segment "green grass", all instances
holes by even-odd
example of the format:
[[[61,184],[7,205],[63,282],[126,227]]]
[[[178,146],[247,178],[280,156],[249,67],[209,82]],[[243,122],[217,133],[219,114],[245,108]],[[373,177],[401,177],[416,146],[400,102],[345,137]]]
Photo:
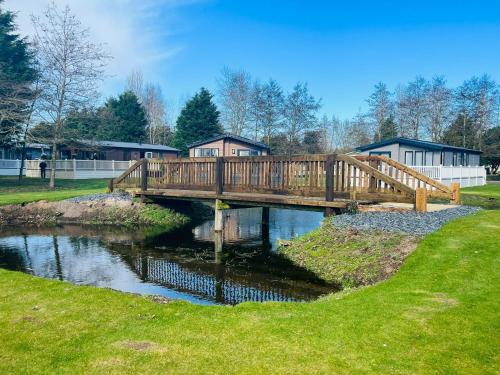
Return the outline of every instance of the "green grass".
[[[372,284],[388,277],[398,268],[404,259],[415,247],[416,239],[402,234],[379,231],[371,231],[341,228],[335,227],[331,221],[325,221],[321,227],[293,241],[287,246],[280,247],[279,252],[287,257],[297,264],[314,273],[328,282],[345,287],[349,287]]]
[[[27,203],[40,200],[55,201],[62,200],[82,195],[104,192],[107,190],[107,186],[108,180],[104,179],[73,180],[56,180],[56,190],[50,190],[48,179],[43,180],[38,178],[23,178],[21,184],[18,184],[17,177],[3,176],[0,179],[0,205]]]
[[[488,209],[500,209],[500,185],[488,184],[490,185],[486,185],[466,188],[461,189],[462,204],[475,206],[479,206]]]
[[[0,271],[0,373],[87,373],[106,374],[141,373],[244,374],[266,373],[309,374],[368,373],[382,374],[409,373],[496,374],[500,372],[499,348],[500,344],[500,297],[499,253],[500,211],[484,211],[472,216],[459,219],[446,225],[439,231],[425,238],[396,275],[385,281],[370,287],[335,294],[311,303],[246,303],[233,307],[217,306],[207,307],[178,302],[161,305],[139,297],[91,287],[78,287],[62,282],[40,279],[16,272]]]

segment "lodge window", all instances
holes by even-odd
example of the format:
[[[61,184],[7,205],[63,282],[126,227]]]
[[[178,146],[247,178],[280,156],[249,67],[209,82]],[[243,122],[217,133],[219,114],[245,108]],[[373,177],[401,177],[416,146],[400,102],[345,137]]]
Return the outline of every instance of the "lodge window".
[[[197,157],[217,157],[219,154],[219,149],[217,148],[195,148],[195,151],[194,156]]]
[[[427,152],[429,151],[425,152],[425,165],[428,166],[432,166],[433,164],[433,152]]]
[[[391,152],[389,151],[370,151],[369,153],[370,157],[372,155],[376,155],[385,156],[389,158],[391,158]]]
[[[238,149],[238,156],[256,156],[260,155],[260,152],[256,150],[240,149]]]
[[[412,166],[413,164],[413,151],[405,151],[405,164],[409,166]]]
[[[153,153],[151,152],[145,152],[145,158],[148,159],[152,159],[153,157]]]
[[[422,166],[423,164],[423,152],[421,151],[416,151],[415,154],[415,166]]]

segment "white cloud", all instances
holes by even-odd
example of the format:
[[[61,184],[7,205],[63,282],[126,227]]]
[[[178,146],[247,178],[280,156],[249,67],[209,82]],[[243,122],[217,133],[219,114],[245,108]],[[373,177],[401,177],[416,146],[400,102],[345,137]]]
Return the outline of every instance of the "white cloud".
[[[55,3],[61,8],[69,4],[72,11],[81,21],[84,27],[88,27],[94,40],[105,44],[105,49],[113,58],[109,63],[107,72],[114,77],[106,86],[116,86],[119,81],[122,86],[127,74],[134,69],[140,69],[145,72],[153,70],[157,64],[165,64],[182,50],[182,45],[177,45],[171,41],[171,36],[176,33],[176,8],[192,1],[166,0],[56,0]],[[17,23],[22,34],[31,35],[33,31],[31,24],[31,15],[41,15],[49,1],[33,0],[5,0],[4,8],[17,12]]]

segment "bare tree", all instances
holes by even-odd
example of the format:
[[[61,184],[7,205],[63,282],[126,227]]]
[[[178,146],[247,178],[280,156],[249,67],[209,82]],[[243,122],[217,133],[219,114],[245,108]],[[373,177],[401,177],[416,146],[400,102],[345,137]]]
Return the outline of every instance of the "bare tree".
[[[52,161],[54,165],[57,157],[57,151],[62,137],[65,117],[71,110],[85,107],[98,98],[97,86],[99,81],[103,79],[106,60],[110,57],[102,50],[104,46],[91,42],[89,32],[73,14],[68,6],[61,10],[53,3],[44,12],[43,19],[33,16],[32,21],[35,31],[35,40],[38,50],[38,59],[40,63],[40,80],[42,91],[41,100],[44,115],[53,126],[52,153]],[[55,168],[51,168],[50,187],[55,188]]]
[[[370,133],[370,124],[366,121],[366,117],[360,110],[356,115],[348,124],[346,131],[346,141],[345,148],[350,149],[366,144],[370,143],[373,137]]]
[[[427,101],[429,86],[428,82],[422,76],[417,76],[414,81],[410,82],[403,90],[400,94],[399,98],[400,102],[398,104],[405,120],[400,126],[404,133],[408,134],[415,139],[420,139],[422,131],[428,118]]]
[[[144,94],[144,80],[143,75],[141,70],[133,70],[129,75],[127,78],[127,83],[126,90],[131,91],[140,99],[142,99]]]
[[[145,86],[143,102],[143,107],[144,107],[148,124],[147,131],[150,144],[160,144],[165,143],[167,135],[170,131],[167,121],[165,105],[161,89],[158,85],[154,85],[150,83]]]
[[[288,148],[287,153],[290,154],[297,152],[295,145],[299,144],[304,131],[314,128],[317,124],[317,119],[316,114],[322,105],[318,99],[318,101],[309,93],[307,84],[297,83],[291,92],[287,95],[284,106],[284,128],[288,141]]]
[[[137,97],[144,110],[147,121],[147,130],[148,142],[152,144],[166,144],[171,131],[168,123],[166,105],[160,86],[149,82],[145,83],[142,72],[139,70],[133,70],[127,78],[127,90],[132,91]]]
[[[269,144],[271,138],[279,132],[283,125],[283,115],[285,98],[282,90],[279,84],[275,80],[271,79],[263,85],[255,85],[251,111],[253,119],[258,120],[258,128],[255,126],[255,131],[261,135],[263,141],[267,144]]]
[[[433,142],[437,142],[441,140],[444,131],[449,125],[452,119],[451,116],[451,107],[453,95],[452,90],[446,87],[446,79],[442,76],[434,76],[428,90],[427,103],[428,116],[427,129]]]
[[[249,125],[251,120],[252,90],[252,80],[249,74],[243,70],[232,70],[226,67],[222,69],[220,78],[217,80],[218,88],[218,92],[222,122],[225,128],[235,135],[241,135],[248,131]]]
[[[391,101],[391,94],[384,82],[380,82],[375,85],[375,91],[371,95],[367,101],[369,105],[369,115],[372,122],[373,132],[375,135],[375,141],[380,141],[382,138],[381,134],[381,130],[385,121],[389,118],[392,112],[392,108],[393,104]]]

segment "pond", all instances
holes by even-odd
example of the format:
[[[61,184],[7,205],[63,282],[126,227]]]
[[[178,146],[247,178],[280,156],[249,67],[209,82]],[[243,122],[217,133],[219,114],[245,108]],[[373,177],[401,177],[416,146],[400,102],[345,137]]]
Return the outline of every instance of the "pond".
[[[324,283],[306,270],[296,266],[276,253],[278,239],[290,239],[319,227],[323,217],[322,213],[269,208],[269,226],[262,225],[262,208],[246,208],[226,211],[222,250],[215,251],[213,221],[166,233],[144,229],[127,230],[109,227],[67,226],[48,228],[28,228],[4,229],[0,235],[0,267],[28,273],[37,276],[68,281],[75,284],[105,287],[127,292],[158,295],[173,299],[180,299],[202,304],[235,304],[246,301],[308,301],[331,292],[335,288]]]

